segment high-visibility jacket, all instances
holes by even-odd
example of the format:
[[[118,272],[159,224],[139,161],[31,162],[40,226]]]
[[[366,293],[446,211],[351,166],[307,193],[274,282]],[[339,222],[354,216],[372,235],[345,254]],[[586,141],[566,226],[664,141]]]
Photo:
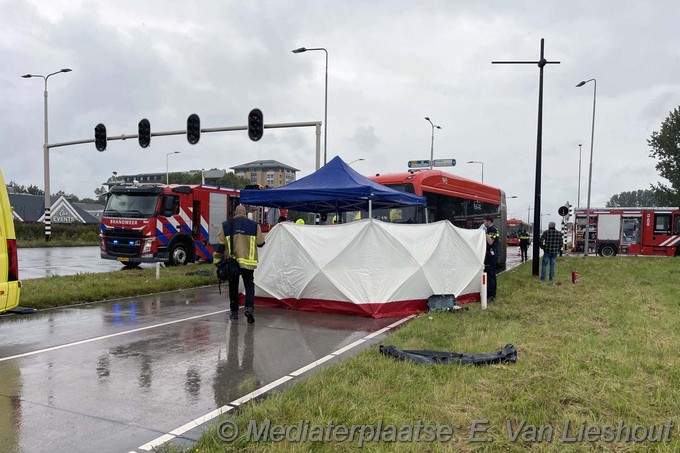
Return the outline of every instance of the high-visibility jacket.
[[[235,257],[241,268],[253,270],[257,268],[258,262],[258,255],[257,248],[262,247],[265,243],[265,239],[260,227],[257,223],[242,215],[224,222],[220,231],[217,237],[217,244],[213,257],[215,264],[219,263],[223,257],[226,250],[227,254]],[[233,230],[233,251],[230,240]]]

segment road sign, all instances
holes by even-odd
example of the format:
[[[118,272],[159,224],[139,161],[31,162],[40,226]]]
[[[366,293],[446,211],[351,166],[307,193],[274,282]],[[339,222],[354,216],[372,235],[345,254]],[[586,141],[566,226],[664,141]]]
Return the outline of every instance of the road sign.
[[[436,159],[433,161],[434,165],[432,166],[436,167],[451,166],[455,166],[456,164],[456,160],[454,159]]]
[[[411,168],[425,168],[430,166],[430,161],[428,160],[413,160],[408,162],[408,167]]]
[[[558,209],[558,213],[559,215],[564,217],[565,216],[569,213],[569,208],[566,206],[562,206]]]

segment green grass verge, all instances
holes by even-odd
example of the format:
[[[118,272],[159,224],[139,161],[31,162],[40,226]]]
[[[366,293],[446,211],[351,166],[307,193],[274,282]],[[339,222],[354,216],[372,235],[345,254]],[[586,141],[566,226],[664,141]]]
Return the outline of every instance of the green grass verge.
[[[458,441],[445,443],[369,442],[362,447],[368,451],[532,451],[551,452],[602,451],[679,451],[680,352],[680,260],[671,258],[596,258],[559,257],[557,285],[547,286],[531,276],[531,262],[499,276],[498,299],[484,312],[474,303],[468,312],[426,314],[412,320],[383,342],[404,349],[430,349],[472,353],[498,351],[509,342],[518,348],[517,364],[474,367],[451,365],[427,366],[401,362],[380,355],[377,345],[319,372],[292,387],[263,400],[246,404],[233,416],[241,434],[233,443],[221,442],[214,428],[207,431],[192,452],[250,451],[358,451],[357,442],[309,442],[303,443],[247,442],[244,435],[250,420],[286,426],[308,421],[309,425],[346,424],[414,424],[418,422],[453,426]],[[671,421],[670,442],[569,442],[583,423],[603,428],[621,422],[631,425],[662,425]],[[511,422],[514,430],[521,421],[537,427],[552,425],[554,432],[551,442],[510,441],[506,425]],[[493,442],[469,442],[469,434],[475,420],[488,420],[486,436],[493,438]],[[580,270],[581,282],[575,286],[569,281],[572,268]],[[563,440],[563,427],[568,420],[572,427]]]
[[[210,264],[196,264],[196,265],[161,268],[160,277],[157,281],[155,268],[121,270],[107,273],[84,273],[67,276],[57,276],[23,280],[20,299],[20,306],[25,307],[43,309],[67,305],[148,294],[216,284],[216,278],[214,274],[214,266]],[[209,272],[209,275],[195,274],[198,272]]]

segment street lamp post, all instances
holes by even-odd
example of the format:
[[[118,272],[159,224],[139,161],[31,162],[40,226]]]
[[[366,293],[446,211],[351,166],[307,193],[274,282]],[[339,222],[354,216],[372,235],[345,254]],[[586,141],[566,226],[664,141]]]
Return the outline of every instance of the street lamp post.
[[[325,52],[325,88],[324,111],[324,166],[327,162],[327,109],[328,87],[328,51],[324,48],[309,48],[301,47],[297,49],[291,51],[294,53],[302,53],[308,51],[321,51]]]
[[[432,127],[431,142],[431,147],[430,166],[429,164],[430,169],[433,169],[434,157],[434,128],[441,129],[441,127],[437,125],[434,125],[430,118],[429,117],[425,117],[426,120],[430,123]]]
[[[348,163],[348,165],[350,165],[358,161],[363,161],[366,159],[362,158],[357,158],[359,159],[356,159]]]
[[[50,192],[49,169],[48,124],[48,94],[47,83],[50,76],[61,73],[71,72],[73,70],[69,68],[65,68],[58,71],[51,73],[46,76],[37,74],[26,74],[20,77],[27,78],[39,77],[44,79],[44,143],[43,148],[44,170],[44,215],[45,239],[48,243],[51,238],[51,205]]]
[[[582,169],[581,160],[581,156],[582,144],[579,144],[579,163],[578,182],[577,203],[577,207],[580,207],[580,199],[581,179],[581,167]]]
[[[180,151],[175,151],[166,154],[166,185],[169,185],[169,155],[181,153]]]
[[[587,204],[586,224],[584,242],[584,257],[588,255],[589,249],[590,218],[591,194],[592,173],[593,157],[594,130],[595,120],[596,96],[596,90],[597,86],[596,79],[593,78],[588,80],[582,81],[575,86],[580,88],[590,81],[594,82],[593,99],[593,110],[592,115],[591,136],[590,157],[589,172]]]
[[[470,161],[466,162],[469,164],[473,163],[477,163],[481,164],[481,181],[483,184],[484,178],[484,163],[480,161]]]
[[[552,214],[548,213],[542,213],[540,217],[541,218],[540,225],[541,234],[543,230],[542,225],[542,218],[545,216],[549,216]]]

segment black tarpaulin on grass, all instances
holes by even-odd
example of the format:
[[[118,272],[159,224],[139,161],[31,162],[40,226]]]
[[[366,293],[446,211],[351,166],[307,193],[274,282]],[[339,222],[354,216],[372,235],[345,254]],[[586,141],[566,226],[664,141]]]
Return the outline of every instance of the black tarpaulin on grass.
[[[380,352],[384,355],[402,360],[406,360],[421,364],[462,364],[485,365],[503,363],[515,363],[517,358],[517,349],[511,344],[507,344],[502,350],[496,353],[480,354],[465,354],[453,352],[422,350],[401,350],[392,345],[384,346],[380,344]]]

